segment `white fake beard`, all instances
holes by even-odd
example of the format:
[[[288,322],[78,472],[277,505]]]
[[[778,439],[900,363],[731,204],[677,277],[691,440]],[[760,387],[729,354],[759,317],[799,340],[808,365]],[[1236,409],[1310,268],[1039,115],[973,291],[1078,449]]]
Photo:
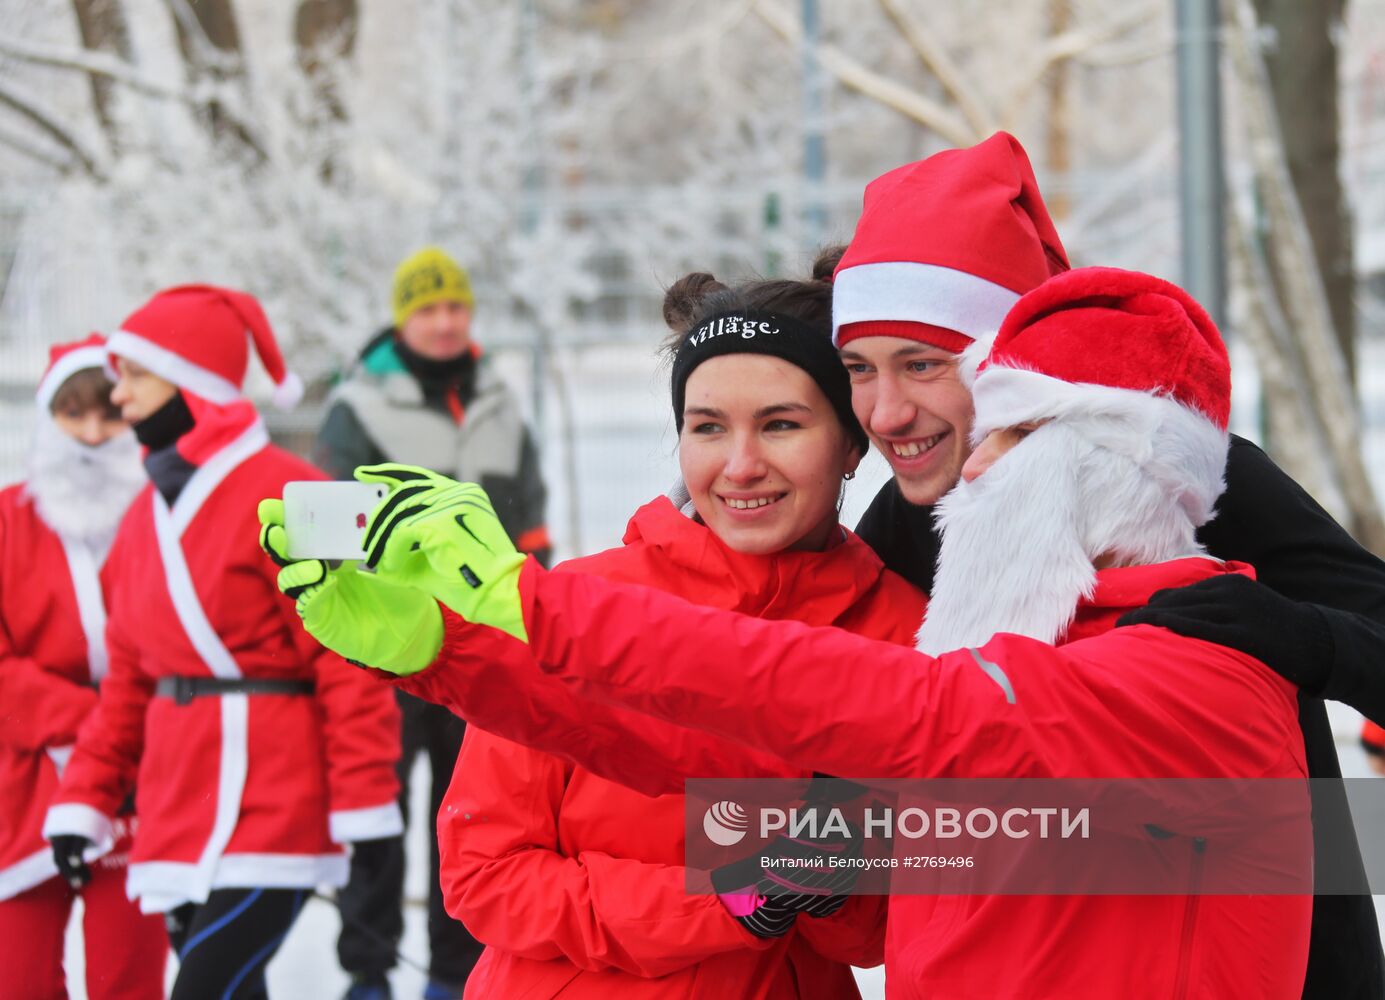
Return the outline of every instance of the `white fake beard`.
[[[961,482],[939,502],[935,515],[943,535],[933,589],[916,648],[930,655],[983,644],[998,632],[1021,634],[1052,643],[1071,623],[1079,600],[1092,594],[1097,573],[1082,541],[1082,492],[1079,486],[1083,452],[1092,448],[1076,434],[1055,424],[1046,424],[1000,458],[974,482]]]
[[[147,480],[140,458],[138,444],[132,431],[126,431],[97,446],[88,446],[64,433],[50,417],[43,413],[38,420],[26,489],[43,521],[61,536],[83,542],[104,556],[127,508]]]

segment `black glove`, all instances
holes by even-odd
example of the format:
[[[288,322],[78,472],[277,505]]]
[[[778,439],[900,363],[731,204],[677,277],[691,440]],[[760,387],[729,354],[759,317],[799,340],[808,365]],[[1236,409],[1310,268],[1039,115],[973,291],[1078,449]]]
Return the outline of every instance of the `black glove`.
[[[88,838],[78,835],[55,835],[50,841],[53,850],[55,861],[61,875],[73,889],[80,889],[90,882],[93,874],[84,860],[84,853],[93,846],[93,842]]]
[[[1238,574],[1224,574],[1184,587],[1155,592],[1146,606],[1128,612],[1117,621],[1118,626],[1145,624],[1164,627],[1178,634],[1228,647],[1252,656],[1310,695],[1319,693],[1327,681],[1335,651],[1331,631],[1320,609],[1311,604],[1292,601],[1265,585]]]

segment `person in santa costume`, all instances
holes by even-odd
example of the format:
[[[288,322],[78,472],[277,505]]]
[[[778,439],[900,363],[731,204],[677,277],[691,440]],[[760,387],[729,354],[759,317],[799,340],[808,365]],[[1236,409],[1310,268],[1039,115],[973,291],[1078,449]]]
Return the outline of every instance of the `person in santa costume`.
[[[104,338],[94,333],[82,341],[54,346],[36,394],[38,415],[27,480],[0,491],[0,718],[0,941],[0,979],[5,995],[43,1000],[66,997],[63,967],[64,935],[74,900],[82,898],[86,993],[93,1000],[161,998],[167,943],[161,920],[141,914],[124,892],[133,813],[122,808],[112,825],[114,849],[93,866],[89,882],[65,883],[41,834],[42,819],[79,728],[95,706],[107,663],[103,632],[110,584],[107,557],[121,516],[145,481],[134,438],[109,399],[111,385],[104,372]]]
[[[878,965],[883,957],[884,904],[881,896],[852,897],[812,884],[801,893],[689,895],[684,862],[684,777],[731,774],[807,779],[811,772],[725,740],[573,699],[553,683],[522,694],[504,686],[457,691],[467,705],[445,705],[474,719],[438,817],[442,886],[448,910],[488,946],[466,985],[467,997],[530,996],[672,998],[737,996],[749,1000],[839,999],[859,995],[849,965]],[[560,569],[659,588],[706,605],[845,629],[900,644],[911,643],[923,600],[837,522],[841,481],[853,473],[867,443],[850,410],[850,385],[830,343],[831,256],[818,262],[813,280],[753,281],[731,288],[700,272],[670,287],[665,300],[674,420],[680,431],[681,486],[635,511],[621,547],[567,562]],[[280,584],[293,594],[325,572],[365,582],[367,578],[307,561],[287,564]],[[267,505],[265,546],[282,563],[286,547],[277,503]],[[413,631],[401,613],[395,631]]]
[[[397,835],[403,827],[397,804],[398,718],[393,696],[305,636],[290,603],[281,597],[250,532],[254,499],[293,480],[324,478],[315,468],[272,445],[253,404],[242,395],[251,343],[276,385],[276,402],[290,404],[300,388],[286,369],[267,319],[257,300],[242,291],[190,284],[162,291],[129,316],[105,346],[118,377],[112,397],[145,450],[144,465],[151,481],[124,516],[107,564],[114,587],[106,632],[109,666],[94,715],[83,727],[43,825],[60,869],[68,880],[86,879],[89,860],[110,849],[119,805],[133,789],[140,822],[131,849],[127,890],[145,913],[163,912],[180,965],[174,998],[264,996],[264,970],[314,887],[345,882],[348,844]]]
[[[972,397],[959,371],[962,351],[975,341],[987,344],[1019,297],[1069,266],[1024,151],[1014,137],[1001,133],[972,148],[946,151],[889,172],[868,186],[856,232],[837,271],[834,289],[834,322],[843,360],[852,374],[854,412],[893,471],[856,528],[889,567],[926,592],[933,592],[940,542],[935,505],[957,482],[971,450]],[[1257,580],[1231,574],[1163,592],[1129,618],[1249,652],[1300,688],[1300,726],[1315,787],[1315,864],[1324,884],[1364,884],[1364,870],[1344,790],[1327,779],[1341,779],[1341,768],[1324,701],[1343,701],[1379,722],[1385,722],[1385,564],[1358,542],[1254,443],[1232,434],[1226,472],[1227,489],[1196,537],[1214,557],[1253,564]],[[1385,956],[1371,896],[1333,893],[1316,897],[1305,997],[1385,998]]]
[[[414,690],[469,686],[481,679],[471,646],[504,652],[514,685],[531,690],[535,673],[582,696],[725,737],[815,771],[870,780],[882,778],[1173,778],[1290,779],[1307,814],[1306,767],[1294,687],[1248,654],[1147,626],[1114,629],[1115,620],[1162,589],[1254,570],[1210,557],[1195,538],[1223,490],[1231,390],[1226,350],[1210,318],[1185,292],[1158,278],[1114,269],[1088,268],[1060,274],[1021,298],[1008,314],[973,383],[976,446],[939,510],[943,539],[935,588],[913,651],[830,628],[764,620],[689,604],[669,594],[578,574],[548,573],[509,545],[480,488],[407,467],[371,471],[397,483],[367,527],[378,586],[416,589],[419,620],[432,640],[401,663],[360,642],[367,605],[349,604],[355,623],[345,630],[342,592],[319,584],[298,606],[310,631],[352,658],[414,679]],[[886,965],[892,997],[1298,997],[1307,964],[1312,898],[1306,894],[1202,895],[1198,889],[1226,875],[1222,841],[1185,817],[1171,829],[1145,826],[1147,865],[1181,875],[1164,895],[890,896]],[[1311,884],[1311,831],[1301,823],[1285,846],[1305,889]]]

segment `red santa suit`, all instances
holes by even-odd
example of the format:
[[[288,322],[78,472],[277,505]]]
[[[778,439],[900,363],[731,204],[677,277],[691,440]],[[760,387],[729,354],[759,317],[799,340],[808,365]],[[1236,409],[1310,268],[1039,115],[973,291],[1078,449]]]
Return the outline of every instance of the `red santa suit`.
[[[485,702],[500,731],[541,743],[563,754],[555,757],[471,726],[438,820],[442,882],[449,911],[489,946],[468,982],[468,996],[521,996],[562,987],[564,997],[676,998],[733,996],[763,1000],[857,995],[849,964],[875,965],[883,958],[883,897],[858,896],[830,919],[802,918],[789,936],[765,941],[744,930],[715,897],[689,894],[685,885],[683,777],[733,774],[808,777],[808,772],[725,741],[625,711],[573,700],[549,680],[561,699],[539,695],[506,712],[467,684],[449,685],[451,697],[423,682],[426,694],[446,697],[457,707]],[[566,563],[562,571],[597,575],[671,591],[703,604],[740,610],[770,619],[792,618],[908,644],[923,598],[850,533],[828,551],[749,556],[728,549],[713,533],[661,498],[642,507],[631,520],[623,547]],[[600,774],[621,778],[650,790],[645,795]]]
[[[130,858],[129,891],[145,911],[165,911],[223,888],[301,888],[344,883],[348,870],[342,844],[401,833],[394,765],[399,753],[398,717],[392,693],[306,636],[291,604],[275,587],[275,568],[257,547],[256,503],[292,480],[323,478],[315,468],[272,445],[253,405],[239,396],[238,381],[215,375],[214,362],[169,364],[167,356],[180,341],[157,342],[161,332],[184,333],[177,322],[157,323],[166,294],[112,337],[108,348],[180,383],[195,425],[177,441],[177,460],[186,476],[171,505],[153,485],[138,496],[122,523],[109,560],[115,590],[106,631],[110,664],[97,710],[84,726],[44,826],[45,835],[78,834],[104,846],[111,841],[111,818],[132,788],[141,820]],[[248,682],[297,682],[297,692],[232,690],[180,699],[171,678]],[[239,376],[245,369],[244,336],[239,326],[225,343],[239,350]],[[145,322],[148,335],[130,331],[134,320]]]
[[[109,574],[89,549],[76,540],[66,543],[41,520],[22,483],[0,491],[0,658],[0,701],[6,722],[0,730],[0,823],[0,899],[10,898],[58,874],[51,851],[41,835],[42,818],[57,787],[59,764],[70,751],[82,722],[97,703],[96,684],[105,673],[103,590],[109,586]]]
[[[105,565],[109,535],[60,533],[46,521],[27,483],[0,490],[0,745],[0,938],[13,962],[0,958],[0,977],[15,997],[64,996],[63,956],[65,932],[76,892],[58,877],[52,851],[41,835],[42,821],[79,728],[97,703],[96,686],[106,674],[104,632],[110,575]],[[82,889],[87,994],[94,999],[162,997],[166,937],[159,919],[142,916],[124,894],[131,815],[118,819],[115,852],[94,865],[91,882]],[[73,373],[100,365],[104,354],[99,337],[53,349],[54,361],[39,388],[40,447],[52,448],[58,461],[80,460],[80,446],[52,425],[48,405],[56,391]],[[103,478],[114,466],[103,462],[95,476],[104,485],[96,505],[123,507],[140,472],[137,462],[120,477]],[[63,512],[80,522],[88,508]]]

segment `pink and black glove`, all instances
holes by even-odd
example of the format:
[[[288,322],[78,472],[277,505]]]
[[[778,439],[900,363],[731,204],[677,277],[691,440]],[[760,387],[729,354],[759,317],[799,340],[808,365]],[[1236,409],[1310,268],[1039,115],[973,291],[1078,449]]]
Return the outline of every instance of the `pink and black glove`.
[[[858,879],[860,870],[849,862],[860,856],[860,837],[795,838],[780,836],[760,851],[712,871],[711,881],[725,907],[749,932],[760,938],[777,938],[789,932],[799,914],[818,918],[830,916],[841,908]]]

